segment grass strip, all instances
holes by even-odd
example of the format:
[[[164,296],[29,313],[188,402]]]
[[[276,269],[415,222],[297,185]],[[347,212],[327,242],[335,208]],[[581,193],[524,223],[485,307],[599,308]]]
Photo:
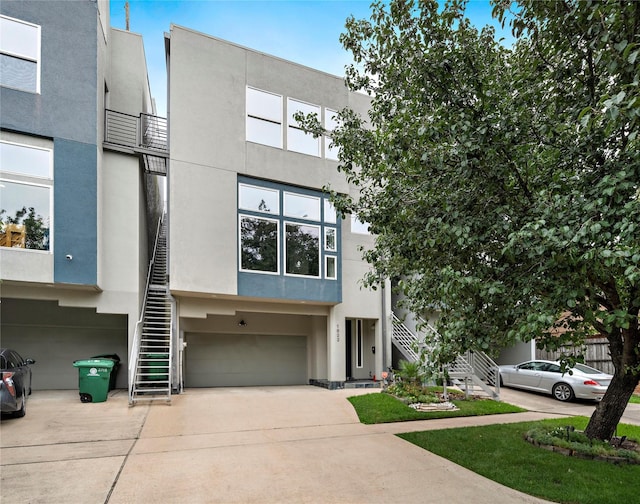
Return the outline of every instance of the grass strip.
[[[588,421],[585,417],[568,418],[477,427],[470,427],[400,434],[399,437],[499,483],[528,494],[555,502],[577,504],[614,504],[638,502],[639,497],[640,465],[615,465],[607,462],[569,457],[534,446],[524,440],[524,433],[536,426],[546,424],[556,426],[572,425],[578,429],[584,429]],[[640,439],[640,426],[619,424],[617,435]]]
[[[522,412],[527,410],[506,403],[489,400],[455,400],[451,401],[460,409],[456,411],[444,411],[420,412],[415,410],[389,394],[381,393],[373,393],[348,398],[355,409],[361,422],[367,424],[384,423],[444,418],[487,415]]]

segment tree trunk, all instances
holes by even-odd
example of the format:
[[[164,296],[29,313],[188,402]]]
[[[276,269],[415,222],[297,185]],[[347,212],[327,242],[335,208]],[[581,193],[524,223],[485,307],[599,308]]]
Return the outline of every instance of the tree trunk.
[[[640,374],[629,372],[625,373],[623,369],[616,368],[614,376],[608,389],[602,400],[597,406],[588,423],[585,433],[590,439],[609,440],[614,436],[618,424],[627,406],[629,400],[640,380]]]

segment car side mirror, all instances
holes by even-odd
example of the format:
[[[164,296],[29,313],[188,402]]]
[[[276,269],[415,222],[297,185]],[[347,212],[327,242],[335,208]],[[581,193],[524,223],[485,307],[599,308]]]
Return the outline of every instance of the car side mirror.
[[[25,360],[25,364],[30,365],[35,363],[36,361],[33,359],[29,358]]]

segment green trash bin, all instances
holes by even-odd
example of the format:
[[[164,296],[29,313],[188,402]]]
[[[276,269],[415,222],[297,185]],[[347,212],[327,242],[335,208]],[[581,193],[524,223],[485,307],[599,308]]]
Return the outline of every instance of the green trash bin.
[[[106,402],[109,389],[110,379],[112,369],[115,364],[113,360],[109,359],[89,359],[87,360],[80,360],[74,361],[73,366],[79,369],[79,393],[81,402],[85,403],[90,402]]]
[[[147,360],[146,364],[148,368],[145,378],[146,381],[168,381],[167,368],[166,361],[167,357],[167,353],[149,353],[144,355]]]
[[[91,359],[108,359],[114,361],[114,365],[111,371],[109,385],[109,391],[116,389],[116,381],[118,370],[120,366],[120,357],[116,354],[102,354],[100,355],[96,355],[91,357]]]

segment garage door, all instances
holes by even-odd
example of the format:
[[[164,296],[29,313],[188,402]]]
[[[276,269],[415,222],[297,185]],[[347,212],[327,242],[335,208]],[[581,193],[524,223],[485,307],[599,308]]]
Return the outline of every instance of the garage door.
[[[307,338],[303,336],[253,335],[222,335],[189,333],[184,336],[188,344],[185,353],[185,387],[244,386],[277,385],[298,385],[307,383]]]
[[[96,355],[118,355],[121,361],[116,384],[117,388],[127,388],[127,315],[97,314],[94,309],[59,307],[56,302],[31,300],[3,299],[1,305],[1,322],[2,346],[14,349],[24,358],[33,358],[37,362],[32,366],[33,380],[33,390],[54,389],[78,389],[78,369],[73,367],[73,360],[89,358]]]

